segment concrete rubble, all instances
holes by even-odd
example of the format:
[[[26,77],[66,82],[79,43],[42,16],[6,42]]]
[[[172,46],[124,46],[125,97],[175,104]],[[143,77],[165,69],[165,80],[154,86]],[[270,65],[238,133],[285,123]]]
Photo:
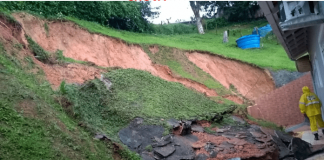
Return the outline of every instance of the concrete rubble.
[[[132,150],[140,154],[143,160],[200,160],[230,160],[237,160],[241,159],[248,160],[291,160],[293,159],[302,160],[312,156],[319,150],[313,151],[309,144],[299,138],[296,138],[277,130],[273,130],[253,125],[225,126],[221,128],[217,128],[215,133],[211,134],[206,133],[200,122],[195,120],[187,121],[180,121],[173,119],[168,120],[167,124],[173,128],[173,133],[165,136],[161,136],[164,131],[161,126],[148,126],[142,125],[143,119],[137,118],[127,127],[121,130],[119,133],[120,140]],[[100,139],[103,135],[95,135]]]

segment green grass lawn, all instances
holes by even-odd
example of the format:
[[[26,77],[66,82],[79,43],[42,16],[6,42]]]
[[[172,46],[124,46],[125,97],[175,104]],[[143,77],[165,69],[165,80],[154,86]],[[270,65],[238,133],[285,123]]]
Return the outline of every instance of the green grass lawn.
[[[93,33],[99,33],[113,37],[120,38],[129,43],[146,44],[158,44],[164,46],[175,47],[180,49],[208,51],[217,54],[251,63],[261,67],[277,70],[284,69],[294,71],[296,70],[294,62],[289,59],[281,45],[276,43],[276,38],[272,38],[272,40],[262,40],[263,47],[260,49],[251,49],[243,50],[237,47],[235,40],[239,38],[241,35],[247,35],[252,33],[253,27],[257,26],[260,27],[268,23],[265,20],[252,22],[250,23],[235,25],[228,27],[219,28],[216,35],[216,30],[208,31],[205,35],[195,34],[167,35],[156,35],[137,33],[113,29],[105,27],[96,23],[90,22],[69,17],[66,17],[67,20],[70,20]],[[223,31],[228,29],[235,30],[241,30],[241,34],[239,31],[234,35],[230,31],[229,43],[222,43],[222,35]]]

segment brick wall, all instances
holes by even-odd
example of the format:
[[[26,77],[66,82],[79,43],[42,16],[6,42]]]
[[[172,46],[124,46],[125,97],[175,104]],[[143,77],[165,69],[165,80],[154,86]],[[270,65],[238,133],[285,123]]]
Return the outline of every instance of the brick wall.
[[[252,117],[269,121],[275,123],[279,125],[286,126],[294,125],[300,123],[304,121],[304,118],[299,109],[299,100],[302,93],[302,86],[308,86],[313,93],[313,87],[311,75],[312,74],[308,73],[298,79],[291,82],[279,88],[264,96],[260,97],[255,101],[255,105],[248,107],[248,112]]]

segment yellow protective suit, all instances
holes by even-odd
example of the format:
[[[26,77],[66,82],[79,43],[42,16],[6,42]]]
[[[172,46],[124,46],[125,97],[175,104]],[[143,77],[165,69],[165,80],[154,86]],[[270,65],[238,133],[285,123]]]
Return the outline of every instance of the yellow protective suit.
[[[303,94],[300,99],[299,103],[299,107],[301,111],[302,114],[306,114],[310,121],[310,126],[311,130],[313,133],[317,133],[318,129],[317,124],[319,125],[320,129],[324,129],[324,123],[321,116],[321,103],[319,99],[316,94],[312,93],[307,86],[305,86],[301,89],[303,90]]]

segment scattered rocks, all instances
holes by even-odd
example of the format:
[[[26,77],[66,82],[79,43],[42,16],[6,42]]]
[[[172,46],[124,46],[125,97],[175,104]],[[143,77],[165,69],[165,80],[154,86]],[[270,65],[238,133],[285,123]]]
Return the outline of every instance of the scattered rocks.
[[[112,83],[109,79],[109,78],[103,76],[105,75],[101,74],[100,81],[102,81],[105,85],[107,89],[107,90],[111,90],[110,89],[112,85]]]
[[[213,150],[215,147],[216,146],[211,143],[209,142],[208,141],[204,147],[204,149],[208,152],[214,151]]]
[[[310,156],[312,152],[308,143],[298,138],[294,138],[291,136],[280,131],[276,131],[257,126],[239,126],[225,127],[221,129],[217,129],[215,134],[208,134],[203,132],[203,128],[199,124],[192,124],[192,121],[185,121],[169,120],[168,124],[180,131],[178,135],[172,135],[162,136],[163,131],[163,127],[159,126],[146,126],[142,125],[144,119],[137,118],[132,121],[128,127],[123,129],[119,132],[119,136],[122,142],[132,150],[140,154],[144,160],[162,159],[169,160],[194,160],[192,159],[202,160],[210,158],[214,158],[222,160],[232,158],[232,160],[241,159],[247,159],[252,158],[269,160],[271,159],[290,160],[294,158],[298,160],[304,159]],[[97,133],[95,138],[100,139],[105,139],[106,135]],[[150,144],[153,148],[153,152],[143,149]],[[241,157],[239,158],[234,158],[234,156]]]
[[[216,158],[217,154],[217,152],[213,150],[210,152],[210,153],[209,157],[212,158]]]
[[[105,134],[97,133],[95,136],[96,139],[102,140],[107,139],[107,136]]]

